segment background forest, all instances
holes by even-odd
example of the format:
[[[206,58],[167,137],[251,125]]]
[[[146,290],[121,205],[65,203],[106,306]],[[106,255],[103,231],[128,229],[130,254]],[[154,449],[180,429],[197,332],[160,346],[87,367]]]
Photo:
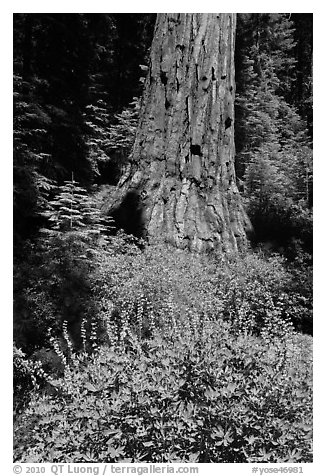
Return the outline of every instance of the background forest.
[[[15,460],[28,462],[122,462],[308,462],[312,460],[312,132],[312,14],[237,14],[235,61],[236,81],[235,132],[237,184],[253,228],[247,251],[227,256],[217,251],[206,254],[191,253],[163,243],[149,246],[144,240],[131,234],[132,229],[119,230],[118,224],[106,212],[106,197],[114,192],[132,150],[138,120],[156,14],[14,14],[14,394]]]

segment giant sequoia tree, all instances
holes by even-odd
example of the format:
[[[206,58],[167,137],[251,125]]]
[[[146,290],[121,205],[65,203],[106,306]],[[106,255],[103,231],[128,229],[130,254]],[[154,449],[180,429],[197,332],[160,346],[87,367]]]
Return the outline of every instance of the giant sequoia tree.
[[[140,120],[130,161],[119,183],[119,197],[113,205],[115,218],[126,230],[147,238],[151,242],[163,238],[179,246],[201,251],[211,249],[236,250],[245,243],[245,228],[248,224],[241,202],[236,183],[234,167],[234,72],[235,14],[158,14],[151,51],[148,75],[146,80]]]

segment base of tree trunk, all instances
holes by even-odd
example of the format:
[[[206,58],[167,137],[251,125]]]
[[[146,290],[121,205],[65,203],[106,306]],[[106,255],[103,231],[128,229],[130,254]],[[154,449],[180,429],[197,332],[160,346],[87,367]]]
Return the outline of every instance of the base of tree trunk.
[[[246,232],[251,226],[243,209],[239,192],[236,185],[234,165],[234,68],[235,14],[158,14],[151,51],[149,71],[145,86],[139,125],[130,162],[118,185],[118,197],[113,205],[113,215],[118,225],[127,231],[147,239],[150,243],[165,240],[183,248],[200,251],[217,249],[229,252],[246,246]]]

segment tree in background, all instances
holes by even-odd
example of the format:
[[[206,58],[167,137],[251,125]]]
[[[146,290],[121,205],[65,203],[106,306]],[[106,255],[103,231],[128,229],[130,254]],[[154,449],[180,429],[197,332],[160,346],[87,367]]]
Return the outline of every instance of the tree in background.
[[[75,338],[80,339],[80,326],[84,316],[89,321],[96,313],[97,303],[93,300],[94,273],[98,268],[98,253],[104,253],[101,243],[104,232],[103,227],[99,238],[89,222],[99,220],[99,210],[93,196],[94,183],[117,181],[119,169],[113,172],[110,162],[128,152],[132,138],[127,136],[137,117],[137,102],[129,108],[130,99],[141,94],[142,86],[139,79],[143,73],[138,64],[145,64],[153,15],[129,15],[125,18],[118,15],[104,14],[14,14],[14,284],[15,301],[14,308],[15,340],[29,354],[47,341],[47,329],[52,326],[60,335],[63,320],[67,320],[69,329]],[[62,214],[76,212],[80,219],[90,221],[77,229],[52,230],[55,203]],[[119,28],[120,22],[129,23],[138,31],[137,43],[131,44],[128,28]],[[84,190],[81,197],[74,182],[70,191],[66,189],[73,174]],[[117,64],[117,45],[120,45],[120,60],[124,62]],[[105,233],[110,233],[111,228],[106,221]],[[117,85],[122,88],[117,102]],[[43,228],[51,232],[46,235],[40,232]],[[125,82],[122,76],[122,65],[125,70]]]
[[[86,107],[84,114],[87,129],[86,133],[89,157],[93,165],[94,183],[116,185],[120,178],[122,169],[130,153],[134,138],[139,116],[139,98],[143,92],[144,71],[147,67],[149,49],[152,38],[156,14],[108,14],[108,21],[111,25],[109,34],[110,40],[103,38],[99,44],[97,32],[101,15],[96,15],[91,16],[93,24],[90,28],[97,44],[98,55],[99,61],[94,62],[94,70],[91,76],[92,80],[90,91],[89,103]],[[110,46],[104,47],[107,42]]]
[[[236,123],[236,161],[237,171],[244,197],[247,203],[247,209],[255,230],[257,241],[276,240],[279,244],[288,246],[292,239],[300,239],[309,249],[311,241],[311,221],[309,210],[312,204],[312,151],[307,122],[301,117],[297,108],[297,69],[295,24],[284,14],[240,14],[238,31]]]
[[[89,83],[88,74],[92,56],[91,40],[87,35],[87,25],[82,14],[69,15],[65,14],[16,14],[14,18],[14,170],[15,195],[14,224],[18,248],[21,240],[34,237],[42,223],[42,213],[46,207],[49,193],[55,184],[71,177],[72,170],[85,184],[90,182],[92,168],[87,156],[82,113],[88,93]]]
[[[150,14],[14,14],[14,174],[15,192],[14,211],[15,243],[17,252],[27,238],[31,238],[44,223],[42,216],[47,200],[51,198],[51,187],[70,179],[72,173],[80,183],[88,188],[95,183],[116,183],[120,173],[116,163],[124,152],[117,144],[107,144],[110,128],[120,124],[119,119],[121,114],[124,119],[130,109],[130,102],[140,95],[143,87],[139,80],[143,73],[139,65],[145,63],[155,16]],[[135,33],[134,43],[130,36],[131,31]],[[135,115],[130,118],[132,128]],[[125,127],[126,135],[129,127]]]
[[[301,116],[306,122],[310,138],[312,138],[313,126],[313,113],[312,109],[313,101],[312,85],[313,67],[313,13],[295,13],[290,16],[294,26],[294,33],[295,45],[294,52],[296,61],[295,74],[292,90],[292,95],[291,99],[293,103],[297,108]]]

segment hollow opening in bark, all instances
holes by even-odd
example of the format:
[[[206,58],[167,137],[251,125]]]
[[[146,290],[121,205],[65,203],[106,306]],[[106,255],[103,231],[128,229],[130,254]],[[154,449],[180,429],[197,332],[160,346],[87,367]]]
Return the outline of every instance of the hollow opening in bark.
[[[99,173],[98,179],[96,181],[97,184],[102,184],[117,185],[121,176],[121,160],[112,160],[107,162],[103,162],[99,161],[98,165]]]
[[[191,154],[194,155],[200,156],[202,155],[201,153],[201,149],[200,145],[194,144],[192,144],[190,148]]]
[[[112,217],[115,221],[117,229],[123,229],[127,233],[139,238],[143,237],[144,222],[143,217],[143,209],[139,192],[137,190],[133,190],[128,192],[119,207],[112,212]]]
[[[232,122],[232,120],[229,116],[225,121],[225,129],[227,129],[231,126]]]
[[[167,82],[167,74],[163,71],[161,71],[160,76],[161,81],[164,86],[166,86]]]

